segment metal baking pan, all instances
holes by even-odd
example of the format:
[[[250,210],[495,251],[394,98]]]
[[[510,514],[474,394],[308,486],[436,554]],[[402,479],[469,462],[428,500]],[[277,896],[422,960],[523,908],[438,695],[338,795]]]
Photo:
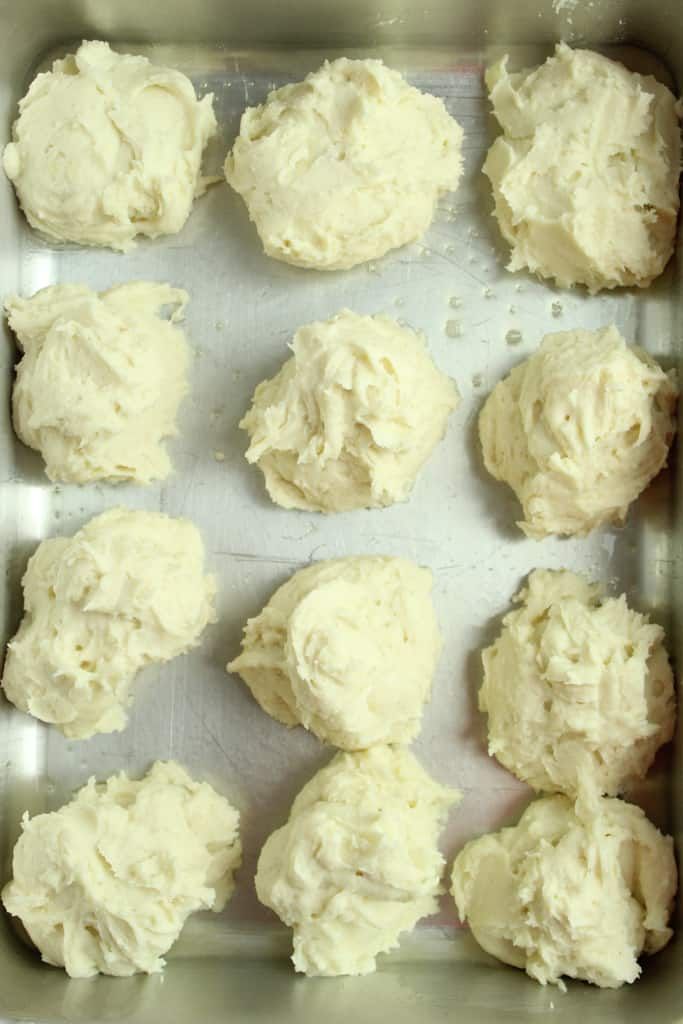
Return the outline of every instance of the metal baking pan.
[[[218,624],[208,630],[201,648],[142,678],[127,731],[75,743],[4,704],[0,708],[0,807],[4,879],[21,812],[56,808],[93,773],[102,778],[122,768],[140,774],[152,759],[174,757],[232,798],[241,809],[245,858],[235,895],[222,915],[199,915],[189,921],[163,976],[75,981],[44,965],[21,943],[4,914],[0,922],[0,1015],[3,1021],[124,1021],[134,1024],[290,1021],[474,1022],[671,1022],[683,1020],[683,949],[679,939],[646,965],[642,981],[616,992],[573,983],[565,996],[491,960],[458,925],[450,898],[367,978],[306,980],[295,976],[288,959],[290,936],[256,900],[252,883],[256,859],[265,835],[284,821],[295,792],[332,753],[302,730],[289,731],[267,717],[223,665],[238,651],[242,624],[294,570],[315,559],[352,554],[396,554],[431,567],[445,645],[416,752],[430,772],[466,793],[443,839],[449,861],[467,838],[515,818],[530,792],[486,755],[483,719],[476,713],[480,648],[491,641],[522,577],[536,565],[586,570],[667,626],[674,656],[681,596],[680,531],[673,474],[664,474],[639,502],[624,530],[600,530],[585,540],[527,540],[513,525],[517,510],[512,493],[483,474],[476,439],[476,415],[491,386],[550,330],[613,323],[668,365],[677,365],[681,320],[681,276],[675,260],[651,289],[590,297],[506,272],[481,163],[495,129],[487,108],[481,71],[505,49],[519,66],[543,60],[558,39],[599,48],[674,85],[683,78],[683,23],[678,0],[552,0],[427,0],[417,6],[396,0],[192,0],[108,0],[0,0],[0,131],[4,146],[18,102],[33,74],[85,38],[100,38],[186,71],[201,92],[213,91],[221,135],[210,147],[209,170],[220,168],[245,105],[259,102],[274,85],[302,77],[327,55],[379,55],[421,88],[441,96],[465,129],[465,175],[456,195],[447,197],[424,241],[350,272],[318,275],[264,258],[241,201],[225,184],[209,189],[179,236],[140,244],[130,255],[50,245],[27,229],[5,176],[0,181],[0,279],[3,293],[29,294],[53,282],[82,281],[99,289],[134,278],[170,281],[190,291],[187,330],[197,356],[178,438],[172,445],[176,474],[158,487],[53,486],[47,481],[38,456],[22,447],[12,434],[7,403],[16,351],[8,334],[3,345],[0,514],[6,578],[1,597],[4,637],[12,635],[21,614],[20,580],[28,555],[43,537],[73,532],[93,515],[117,503],[187,516],[201,529],[220,587]],[[236,427],[257,382],[277,370],[296,327],[347,306],[362,313],[385,311],[426,332],[436,363],[455,378],[463,396],[445,439],[426,466],[409,501],[388,509],[326,517],[277,509],[266,497],[259,473],[242,458],[246,439]],[[659,825],[680,836],[680,766],[668,751],[635,796]]]

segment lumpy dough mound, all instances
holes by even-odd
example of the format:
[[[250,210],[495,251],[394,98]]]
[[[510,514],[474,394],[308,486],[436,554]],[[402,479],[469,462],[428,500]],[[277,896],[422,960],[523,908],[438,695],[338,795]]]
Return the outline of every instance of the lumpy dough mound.
[[[469,842],[454,861],[452,891],[461,920],[467,921],[476,940],[489,954],[526,972],[542,984],[553,983],[564,987],[563,976],[587,981],[602,987],[615,988],[638,979],[641,970],[638,959],[642,953],[653,954],[664,948],[673,934],[668,923],[678,882],[672,839],[661,834],[638,807],[606,796],[574,805],[564,796],[550,796],[532,802],[517,825]]]
[[[494,477],[511,485],[522,506],[524,519],[518,524],[527,535],[538,538],[551,534],[582,536],[602,524],[622,524],[630,505],[665,465],[676,428],[675,407],[678,391],[675,371],[666,372],[640,348],[628,346],[614,325],[596,331],[576,330],[547,335],[536,353],[512,370],[493,390],[480,414],[479,429],[485,466]]]
[[[406,748],[379,746],[363,753],[340,753],[305,786],[294,801],[288,822],[268,838],[259,857],[255,884],[259,900],[274,911],[293,932],[295,970],[311,976],[361,975],[375,971],[377,955],[398,946],[400,933],[412,930],[419,919],[437,911],[444,861],[437,844],[449,808],[461,795],[434,782]]]
[[[233,875],[242,858],[238,833],[239,813],[206,783],[196,783],[178,763],[157,761],[141,781],[130,780],[123,771],[98,785],[93,778],[60,810],[22,819],[23,830],[13,852],[13,877],[1,894],[6,910],[20,919],[46,963],[64,967],[71,977],[86,978],[98,973],[119,976],[162,971],[165,962],[163,958],[178,937],[189,914],[199,910],[222,911],[234,888]]]
[[[480,709],[488,713],[488,749],[507,769],[537,790],[573,794],[590,787],[595,793],[615,795],[645,776],[659,747],[672,738],[675,722],[675,702],[672,672],[664,645],[663,629],[627,606],[625,597],[601,598],[600,587],[569,571],[535,570],[515,600],[518,607],[506,615],[500,636],[483,654],[484,680],[479,697]]]
[[[14,185],[23,210],[31,226],[55,240],[110,247],[124,252],[132,247],[137,234],[154,238],[179,232],[187,220],[194,198],[204,192],[208,180],[199,173],[204,147],[217,130],[211,94],[198,101],[191,81],[178,70],[156,66],[143,57],[116,53],[103,41],[86,41],[73,54],[54,62],[51,70],[37,76],[19,105],[19,116],[12,127],[12,139],[3,152],[4,170]]]
[[[462,130],[439,99],[409,86],[398,72],[388,69],[378,60],[350,60],[342,58],[321,67],[301,82],[272,91],[263,105],[248,109],[242,116],[240,133],[224,166],[228,183],[243,197],[267,255],[296,265],[324,270],[341,270],[378,257],[423,235],[431,223],[439,196],[456,188],[461,174]]]
[[[504,131],[489,151],[483,170],[492,183],[496,216],[502,233],[512,250],[508,270],[527,268],[542,277],[554,279],[561,287],[583,284],[592,292],[622,286],[647,286],[662,272],[673,252],[679,206],[680,134],[676,101],[671,91],[652,77],[632,73],[622,65],[598,54],[561,45],[539,69],[508,74],[506,57],[485,75],[494,114]]]
[[[4,302],[9,322],[23,351],[13,391],[13,422],[17,435],[27,445],[41,452],[48,477],[55,482],[84,483],[99,480],[120,481],[131,480],[143,484],[168,476],[172,464],[161,441],[176,434],[175,417],[181,400],[187,389],[187,370],[190,351],[178,322],[182,317],[188,294],[164,284],[137,282],[115,287],[99,295],[83,285],[67,284],[45,288],[28,299],[12,296]],[[169,322],[159,315],[163,306],[176,307]]]
[[[278,589],[258,616],[249,620],[245,628],[242,653],[227,668],[240,674],[263,709],[285,725],[303,724],[321,739],[346,750],[364,749],[380,743],[409,743],[419,731],[424,703],[428,699],[436,663],[441,647],[441,638],[431,598],[432,573],[404,559],[368,556],[329,560],[302,569]]]
[[[9,643],[2,681],[5,696],[21,710],[57,727],[69,738],[81,739],[103,732],[123,730],[135,674],[146,665],[168,661],[196,646],[206,625],[215,620],[214,601],[216,586],[213,576],[204,574],[204,550],[199,532],[191,522],[151,512],[116,508],[97,516],[72,537],[43,540],[30,560],[23,581],[25,613],[18,631]]]
[[[445,432],[449,415],[460,399],[454,383],[433,364],[423,336],[384,316],[363,316],[344,310],[328,320],[299,328],[291,345],[293,353],[276,376],[258,385],[251,407],[239,425],[251,436],[246,458],[262,470],[270,498],[282,507],[331,513],[366,507],[382,507],[406,499],[423,464]]]

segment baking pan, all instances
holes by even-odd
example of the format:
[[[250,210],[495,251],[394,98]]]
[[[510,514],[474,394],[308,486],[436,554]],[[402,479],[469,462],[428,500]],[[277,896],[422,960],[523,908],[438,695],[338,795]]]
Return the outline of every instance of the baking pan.
[[[313,979],[296,978],[289,962],[290,934],[256,901],[252,878],[262,841],[285,817],[297,789],[332,755],[311,736],[271,721],[223,666],[237,652],[243,623],[293,571],[313,560],[349,554],[401,554],[431,568],[445,646],[415,751],[433,776],[465,792],[442,840],[449,862],[466,839],[515,819],[531,793],[485,754],[485,720],[476,712],[480,648],[491,642],[523,576],[535,566],[584,570],[665,624],[674,657],[681,595],[680,541],[674,472],[663,475],[637,504],[623,530],[600,530],[584,540],[527,540],[513,525],[518,512],[512,493],[483,474],[476,438],[476,416],[489,389],[551,330],[612,324],[671,367],[678,363],[682,282],[676,260],[650,289],[589,297],[504,271],[506,252],[497,234],[481,163],[495,131],[483,90],[482,69],[506,49],[517,67],[542,61],[558,39],[599,48],[637,70],[651,71],[675,88],[683,70],[683,26],[678,2],[433,0],[417,5],[394,0],[290,0],[130,2],[0,0],[0,128],[5,144],[18,102],[33,74],[85,38],[100,38],[184,70],[202,93],[212,90],[221,133],[208,150],[208,170],[219,170],[246,105],[257,103],[275,86],[301,77],[328,56],[381,56],[418,87],[441,96],[465,130],[465,173],[457,194],[446,197],[424,240],[350,272],[323,274],[291,268],[264,257],[240,199],[224,184],[209,189],[178,236],[140,244],[130,255],[49,244],[27,229],[5,177],[0,182],[0,279],[3,293],[30,293],[54,282],[81,281],[99,289],[131,279],[165,280],[190,291],[186,327],[196,355],[179,437],[171,445],[176,473],[160,486],[54,486],[46,480],[39,457],[15,441],[7,404],[16,354],[9,333],[3,340],[0,524],[7,579],[0,595],[5,638],[13,633],[21,614],[20,580],[29,554],[43,537],[72,533],[93,515],[117,503],[186,516],[200,527],[219,586],[219,620],[192,654],[143,675],[126,731],[75,743],[4,704],[0,707],[0,808],[4,879],[21,814],[56,808],[92,774],[102,778],[122,768],[139,775],[154,758],[175,758],[230,797],[241,809],[245,856],[234,897],[222,915],[198,915],[189,921],[163,976],[75,981],[39,962],[3,916],[0,925],[0,1014],[2,1021],[241,1022],[276,1021],[451,1021],[672,1022],[683,1019],[682,950],[678,940],[648,963],[638,984],[613,992],[573,983],[565,995],[487,957],[457,923],[450,898],[367,978]],[[257,383],[280,367],[296,327],[348,306],[361,313],[386,312],[425,332],[436,363],[457,381],[463,400],[407,504],[328,517],[277,509],[266,497],[259,472],[244,461],[245,438],[236,426]],[[669,750],[634,795],[659,826],[680,835],[680,766]]]

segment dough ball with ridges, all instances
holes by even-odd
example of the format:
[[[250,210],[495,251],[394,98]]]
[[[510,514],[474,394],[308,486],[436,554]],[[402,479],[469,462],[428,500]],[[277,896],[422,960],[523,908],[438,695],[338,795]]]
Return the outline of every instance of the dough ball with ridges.
[[[24,814],[23,830],[13,853],[13,877],[1,893],[6,910],[20,919],[46,963],[64,967],[72,978],[87,978],[99,973],[117,976],[161,972],[165,963],[163,958],[178,937],[189,914],[201,910],[221,911],[234,890],[233,874],[241,862],[238,812],[206,783],[196,783],[178,763],[157,761],[141,781],[130,780],[124,771],[99,784],[92,778],[61,810],[29,817]]]
[[[407,749],[382,746],[360,753],[340,753],[307,783],[294,801],[287,824],[268,837],[259,857],[255,884],[259,900],[274,911],[293,932],[295,970],[311,976],[363,975],[375,971],[377,954],[398,947],[400,933],[411,930],[419,919],[437,911],[444,861],[437,844],[449,807],[460,799],[460,794],[434,782]]]
[[[528,535],[538,539],[551,534],[582,536],[603,524],[623,524],[630,505],[664,466],[676,430],[675,409],[678,391],[676,371],[665,372],[654,359],[637,346],[629,347],[614,325],[593,331],[579,329],[546,335],[539,349],[496,385],[485,404],[478,423],[485,466],[494,477],[510,485],[522,505],[524,519],[517,524]]]
[[[673,935],[668,923],[677,887],[677,872],[672,839],[661,834],[648,820],[640,808],[620,800],[603,797],[573,804],[565,796],[550,796],[533,801],[516,825],[468,842],[454,862],[451,889],[460,916],[484,950],[505,963],[524,969],[536,981],[564,986],[563,976],[587,981],[601,987],[616,988],[636,980],[642,971],[637,958],[660,951]]]
[[[432,573],[404,559],[366,556],[319,562],[294,574],[271,598],[259,615],[247,622],[240,655],[227,668],[240,674],[265,712],[287,725],[301,724],[323,740],[346,750],[364,749],[380,743],[409,743],[419,731],[423,707],[429,696],[433,674],[441,647],[441,638],[431,598]]]
[[[240,133],[224,165],[227,181],[244,199],[268,256],[299,266],[325,270],[348,269],[421,237],[430,225],[440,196],[456,188],[461,174],[462,130],[439,99],[409,86],[402,76],[378,60],[351,60],[340,58],[309,74],[304,81],[272,91],[263,105],[248,109],[242,116]]]
[[[188,299],[187,293],[165,284],[137,282],[115,287],[99,295],[83,285],[57,285],[43,289],[30,298],[11,297],[4,302],[9,322],[23,351],[13,391],[13,424],[22,442],[41,453],[49,480],[71,483],[132,480],[144,484],[168,476],[172,464],[161,441],[177,433],[175,422],[178,407],[187,389],[187,373],[190,351],[182,331],[177,325]],[[163,306],[175,307],[170,322],[159,316]]]
[[[490,148],[483,170],[492,183],[497,222],[512,250],[508,270],[527,268],[541,277],[554,279],[559,286],[585,285],[591,293],[621,286],[647,287],[664,269],[674,250],[679,202],[680,132],[676,100],[670,90],[650,76],[642,76],[601,55],[559,44],[553,56],[537,69],[508,74],[506,57],[485,74],[493,111],[504,132]]]
[[[676,722],[673,676],[665,648],[663,629],[627,606],[626,597],[601,598],[600,587],[569,571],[535,570],[514,600],[519,607],[505,615],[500,637],[483,652],[484,681],[479,694],[479,708],[488,714],[488,750],[511,772],[537,790],[573,794],[585,789],[615,795],[645,776],[660,746],[671,739]]]
[[[261,382],[254,394],[251,407],[239,425],[251,436],[246,458],[262,470],[270,498],[282,507],[329,513],[386,506],[407,499],[418,473],[445,432],[449,415],[460,399],[454,383],[434,365],[423,336],[384,316],[362,316],[344,309],[330,320],[309,324],[297,330],[291,346],[293,354],[274,378]]]
[[[191,81],[178,70],[153,65],[145,57],[114,53],[106,42],[86,41],[73,54],[54,62],[51,70],[37,76],[19,105],[19,116],[12,128],[12,140],[5,148],[2,161],[30,225],[52,239],[128,251],[138,234],[154,238],[179,232],[188,218],[194,199],[205,191],[207,181],[200,172],[203,149],[217,130],[211,94],[198,101]]]
[[[25,613],[17,633],[9,643],[2,681],[5,696],[21,710],[58,727],[66,737],[79,739],[124,729],[135,674],[146,665],[165,662],[196,647],[206,625],[215,621],[215,578],[204,573],[204,551],[200,534],[192,523],[157,513],[114,508],[94,518],[72,537],[43,540],[31,558],[23,580]]]

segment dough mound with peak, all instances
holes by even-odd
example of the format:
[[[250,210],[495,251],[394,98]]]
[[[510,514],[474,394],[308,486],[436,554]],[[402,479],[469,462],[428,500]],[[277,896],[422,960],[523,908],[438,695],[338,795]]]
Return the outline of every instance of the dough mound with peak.
[[[429,354],[423,336],[384,316],[362,316],[344,309],[329,320],[306,325],[297,331],[291,346],[293,353],[275,377],[258,385],[251,406],[239,425],[251,436],[246,458],[262,470],[269,496],[280,506],[327,513],[386,506],[407,499],[418,473],[445,432],[449,415],[459,402],[458,391],[451,379],[437,369]]]

